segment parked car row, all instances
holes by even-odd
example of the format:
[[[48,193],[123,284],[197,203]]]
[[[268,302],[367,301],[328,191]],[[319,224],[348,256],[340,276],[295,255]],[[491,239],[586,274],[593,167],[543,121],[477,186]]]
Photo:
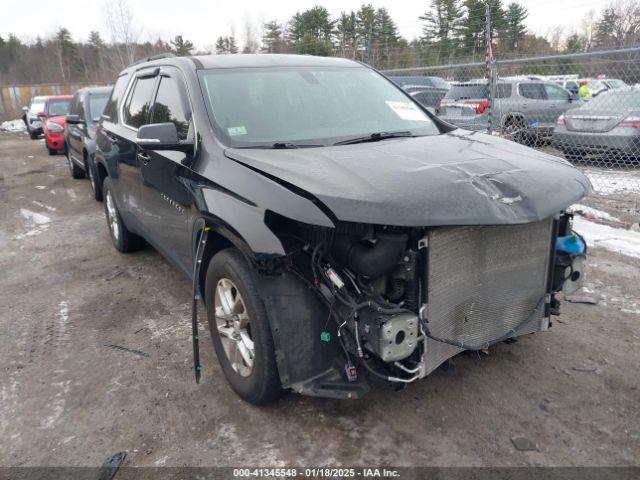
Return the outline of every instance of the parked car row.
[[[423,105],[433,109],[440,118],[459,127],[480,131],[487,131],[490,121],[493,129],[506,137],[523,144],[551,143],[562,151],[569,160],[578,161],[587,156],[595,156],[608,160],[635,161],[640,158],[638,96],[640,92],[619,79],[606,78],[584,79],[591,96],[582,100],[578,95],[580,78],[561,78],[549,79],[533,76],[517,76],[498,79],[493,94],[493,109],[489,108],[489,85],[486,79],[476,79],[465,82],[452,83],[445,88],[443,79],[436,77],[390,77]],[[440,100],[436,94],[442,94]]]
[[[69,164],[75,179],[81,177],[86,170],[87,160],[82,156],[92,154],[92,148],[91,138],[95,131],[95,126],[100,118],[110,92],[110,87],[80,89],[73,95],[37,96],[32,98],[29,106],[23,108],[23,119],[31,139],[38,139],[40,135],[44,135],[44,144],[50,156],[63,153],[73,160]],[[71,129],[67,128],[69,123],[74,125]],[[69,148],[78,150],[69,152]]]

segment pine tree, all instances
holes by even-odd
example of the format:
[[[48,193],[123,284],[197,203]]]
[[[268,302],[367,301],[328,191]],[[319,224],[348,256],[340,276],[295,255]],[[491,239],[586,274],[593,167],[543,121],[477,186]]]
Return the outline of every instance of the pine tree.
[[[83,74],[83,65],[78,53],[77,46],[73,43],[71,35],[68,29],[61,27],[56,33],[52,41],[53,48],[60,70],[61,78],[63,82],[68,81],[77,74]]]
[[[301,13],[297,12],[290,21],[287,31],[287,39],[292,43],[297,53],[326,56],[332,54],[332,36],[335,22],[331,20],[328,10],[323,7],[317,6]]]
[[[605,48],[613,46],[615,44],[615,40],[613,32],[615,31],[618,20],[618,15],[613,7],[609,7],[603,10],[602,17],[597,21],[595,30],[594,41],[595,45],[599,48]]]
[[[273,21],[268,22],[263,25],[264,31],[262,38],[262,51],[265,53],[280,53],[285,51],[285,44],[283,34],[283,30],[281,26],[277,21],[273,20]]]
[[[376,17],[376,13],[374,7],[369,4],[367,5],[362,5],[356,13],[356,27],[359,40],[359,47],[362,52],[362,57],[364,61],[371,63],[371,51],[374,40],[374,33]]]
[[[565,49],[564,49],[566,53],[575,53],[579,52],[583,50],[583,43],[581,38],[576,32],[567,38],[566,42]]]
[[[430,10],[423,15],[419,17],[424,23],[422,40],[428,45],[436,49],[438,58],[441,63],[448,61],[453,55],[461,43],[461,35],[463,23],[463,16],[460,0],[432,0]]]
[[[216,41],[215,48],[217,54],[234,54],[238,53],[238,50],[234,36],[228,36],[224,37],[220,36]]]
[[[194,47],[193,43],[187,40],[183,39],[182,35],[177,35],[174,39],[169,42],[172,46],[172,52],[177,56],[189,56]]]
[[[88,45],[92,48],[99,50],[104,48],[105,44],[99,32],[97,31],[91,31],[89,35],[88,41]]]
[[[504,42],[506,45],[506,49],[512,52],[518,52],[525,37],[527,30],[524,23],[528,15],[527,9],[518,3],[516,2],[509,3],[505,12],[505,27]]]
[[[350,13],[342,12],[335,25],[335,30],[338,48],[341,56],[355,58],[356,49],[358,37],[356,13],[353,11],[348,12]]]

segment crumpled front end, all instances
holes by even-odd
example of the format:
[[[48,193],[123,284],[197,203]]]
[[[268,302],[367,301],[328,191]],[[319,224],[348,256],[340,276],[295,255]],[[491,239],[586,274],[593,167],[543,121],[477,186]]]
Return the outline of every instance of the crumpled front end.
[[[449,358],[465,350],[483,350],[497,343],[523,334],[548,330],[551,316],[560,312],[554,294],[564,288],[574,288],[581,282],[585,256],[584,243],[571,229],[571,215],[562,213],[542,220],[523,224],[417,228],[408,228],[339,222],[334,229],[313,226],[270,215],[267,223],[285,243],[289,262],[284,268],[304,284],[317,303],[313,309],[316,327],[305,351],[317,350],[325,343],[326,361],[316,364],[316,375],[295,375],[286,386],[305,394],[351,398],[365,393],[364,376],[371,377],[398,384],[409,383],[426,376]],[[305,361],[299,350],[304,342],[297,341],[284,348],[282,358],[286,358],[288,348],[296,350],[298,359],[289,369],[300,369]],[[293,314],[297,327],[287,334],[288,341],[308,327]],[[567,253],[564,244],[571,238],[577,239],[578,247]],[[305,301],[299,296],[295,310]],[[287,363],[278,364],[287,373]],[[281,329],[285,322],[275,319]]]

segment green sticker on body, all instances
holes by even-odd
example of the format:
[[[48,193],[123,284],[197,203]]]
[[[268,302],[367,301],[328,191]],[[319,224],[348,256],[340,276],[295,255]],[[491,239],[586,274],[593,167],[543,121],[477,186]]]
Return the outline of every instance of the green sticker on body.
[[[246,135],[247,131],[245,126],[238,126],[234,127],[228,127],[227,130],[229,135],[232,136]]]

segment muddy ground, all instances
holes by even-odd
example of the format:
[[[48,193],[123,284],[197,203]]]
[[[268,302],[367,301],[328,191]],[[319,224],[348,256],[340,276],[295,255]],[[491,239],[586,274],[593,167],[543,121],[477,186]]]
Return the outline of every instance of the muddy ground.
[[[151,248],[131,255],[120,254],[110,245],[101,204],[91,199],[88,180],[71,180],[63,156],[48,157],[41,141],[32,141],[25,134],[0,134],[0,466],[49,465],[94,466],[117,451],[127,451],[127,466],[354,465],[514,466],[527,465],[637,465],[640,461],[640,260],[593,248],[588,282],[600,302],[596,305],[563,303],[563,315],[549,332],[523,337],[517,343],[496,345],[487,356],[467,355],[456,357],[450,366],[399,392],[380,386],[361,401],[344,402],[288,395],[272,407],[256,408],[243,403],[226,385],[207,334],[202,344],[204,375],[200,386],[193,381],[190,333],[189,282]],[[510,439],[524,436],[537,444],[537,451],[517,451]]]

